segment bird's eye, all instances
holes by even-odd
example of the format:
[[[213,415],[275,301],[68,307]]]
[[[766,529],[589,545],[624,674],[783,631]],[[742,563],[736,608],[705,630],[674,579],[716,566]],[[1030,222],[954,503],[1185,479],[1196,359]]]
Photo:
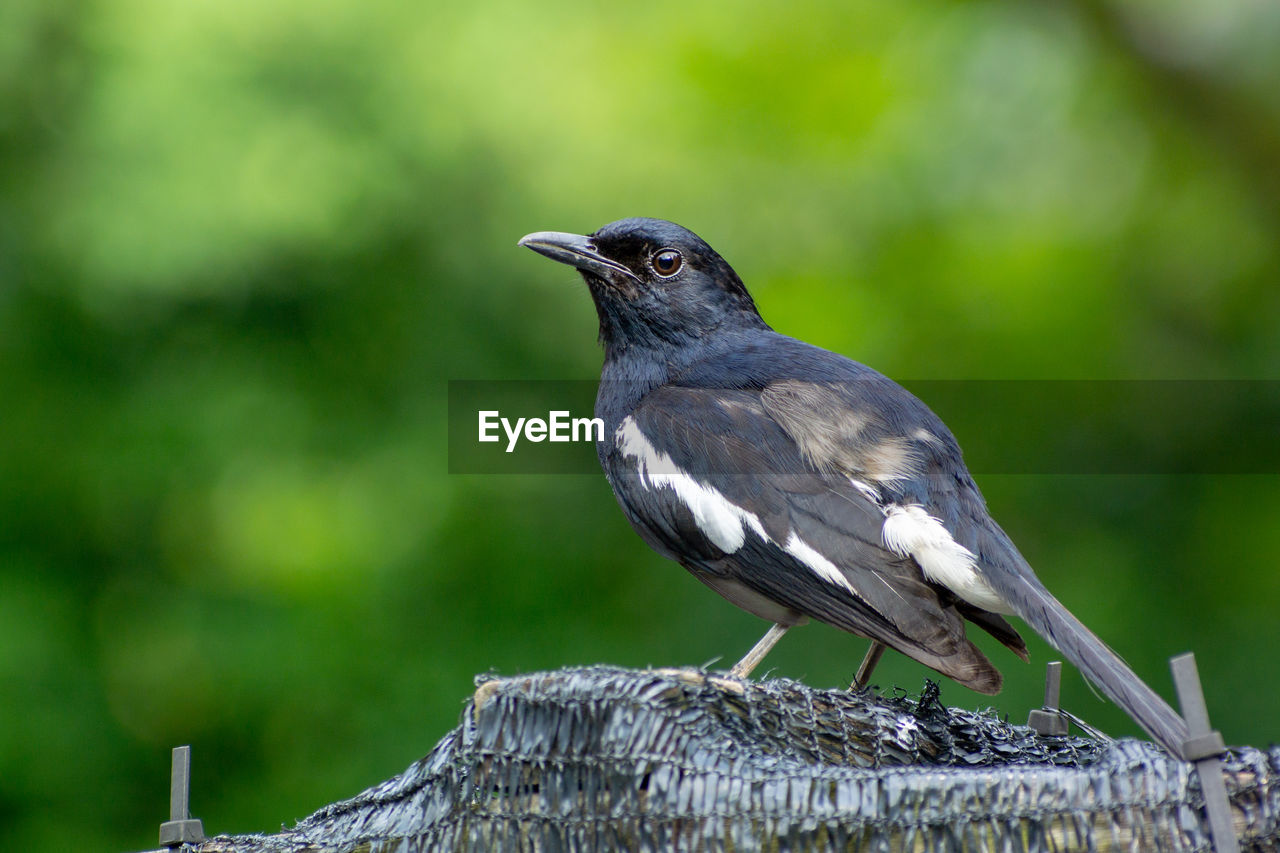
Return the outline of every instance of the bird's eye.
[[[676,274],[682,266],[682,255],[674,249],[663,249],[655,254],[651,260],[651,266],[657,274],[663,277],[670,277]]]

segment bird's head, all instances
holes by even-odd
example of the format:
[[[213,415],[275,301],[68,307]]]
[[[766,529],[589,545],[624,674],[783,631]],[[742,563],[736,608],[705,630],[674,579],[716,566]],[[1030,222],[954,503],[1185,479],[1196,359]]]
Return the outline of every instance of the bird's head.
[[[667,220],[632,218],[613,222],[588,235],[538,231],[521,239],[518,244],[578,269],[588,285],[600,318],[600,336],[608,351],[640,346],[659,349],[684,346],[728,329],[766,327],[740,278],[718,253],[694,233]]]

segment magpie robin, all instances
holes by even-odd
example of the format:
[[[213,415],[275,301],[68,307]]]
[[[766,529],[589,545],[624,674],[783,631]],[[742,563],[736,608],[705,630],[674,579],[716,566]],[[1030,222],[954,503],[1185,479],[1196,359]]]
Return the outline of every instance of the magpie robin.
[[[637,217],[614,222],[587,236],[553,232],[529,233],[519,244],[579,270],[595,303],[605,357],[595,410],[606,426],[596,451],[626,518],[649,545],[738,606],[775,624],[732,672],[745,678],[789,627],[813,618],[873,641],[855,684],[864,684],[886,645],[983,694],[999,692],[1002,676],[964,632],[968,619],[1026,661],[1026,644],[1003,616],[1014,613],[1053,645],[1173,754],[1179,755],[1188,730],[1180,717],[1049,593],[1002,529],[992,520],[950,431],[930,409],[899,385],[860,363],[777,333],[764,322],[739,276],[707,243],[678,224]]]

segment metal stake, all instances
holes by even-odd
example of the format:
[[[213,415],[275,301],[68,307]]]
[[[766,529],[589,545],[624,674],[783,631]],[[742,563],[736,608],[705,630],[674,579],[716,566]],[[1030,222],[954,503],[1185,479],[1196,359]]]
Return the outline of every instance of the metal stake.
[[[1219,732],[1210,729],[1207,709],[1193,653],[1187,653],[1171,659],[1170,663],[1183,716],[1188,726],[1189,737],[1182,747],[1184,759],[1195,763],[1204,797],[1210,832],[1216,853],[1238,853],[1239,845],[1233,824],[1231,807],[1227,796],[1219,757],[1225,749],[1223,740]]]
[[[174,748],[172,754],[170,811],[170,820],[161,824],[159,832],[159,843],[166,847],[178,847],[184,844],[194,844],[205,840],[201,821],[190,817],[189,807],[190,763],[191,747],[187,745]]]
[[[1041,735],[1064,736],[1069,733],[1068,719],[1060,711],[1061,662],[1054,661],[1047,664],[1045,696],[1043,708],[1030,711],[1027,725]]]

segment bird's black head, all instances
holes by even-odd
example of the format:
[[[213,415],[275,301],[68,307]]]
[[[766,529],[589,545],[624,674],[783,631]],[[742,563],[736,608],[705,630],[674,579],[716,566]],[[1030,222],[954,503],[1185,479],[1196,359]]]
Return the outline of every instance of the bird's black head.
[[[608,353],[638,347],[662,350],[682,347],[727,330],[766,327],[740,278],[718,253],[694,233],[667,220],[632,218],[613,222],[586,236],[554,232],[538,232],[525,236],[518,244],[578,269],[589,287],[600,318],[600,336]]]

